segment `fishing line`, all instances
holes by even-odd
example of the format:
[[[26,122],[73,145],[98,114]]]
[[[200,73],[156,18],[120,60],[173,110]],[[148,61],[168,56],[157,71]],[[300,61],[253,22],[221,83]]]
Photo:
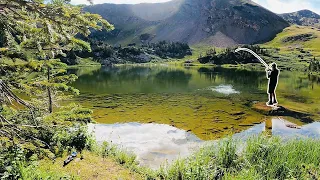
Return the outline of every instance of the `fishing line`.
[[[235,51],[235,52],[244,51],[248,52],[255,56],[267,69],[272,69],[270,67],[261,57],[251,50],[247,48],[237,48]]]

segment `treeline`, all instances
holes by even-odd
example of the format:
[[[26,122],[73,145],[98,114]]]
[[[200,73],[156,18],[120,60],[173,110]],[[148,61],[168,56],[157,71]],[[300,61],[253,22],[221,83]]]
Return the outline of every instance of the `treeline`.
[[[318,59],[317,61],[315,57],[314,59],[310,61],[309,67],[309,71],[312,72],[320,72],[320,62]]]
[[[105,42],[96,40],[89,39],[92,51],[90,52],[83,50],[74,50],[67,52],[67,57],[60,57],[62,61],[70,65],[78,64],[81,58],[89,58],[91,57],[96,60],[105,65],[124,63],[128,62],[133,63],[145,63],[153,61],[158,61],[163,59],[174,58],[183,58],[188,55],[192,55],[191,49],[188,44],[177,42],[169,42],[163,41],[156,43],[151,43],[140,46],[138,46],[134,43],[126,46],[112,46]]]
[[[161,41],[157,43],[151,43],[141,46],[150,50],[155,54],[160,57],[165,59],[168,58],[183,58],[188,55],[192,55],[192,52],[188,44],[179,42],[171,42]]]
[[[258,62],[255,57],[251,54],[247,52],[242,51],[235,53],[236,48],[227,48],[222,51],[223,52],[217,53],[216,49],[212,49],[208,50],[204,56],[199,56],[198,61],[203,64],[205,64],[209,63],[218,65],[227,64],[241,64],[252,63],[256,63]],[[253,51],[260,55],[269,56],[269,51],[257,45],[245,45],[241,47],[252,49],[251,50]]]

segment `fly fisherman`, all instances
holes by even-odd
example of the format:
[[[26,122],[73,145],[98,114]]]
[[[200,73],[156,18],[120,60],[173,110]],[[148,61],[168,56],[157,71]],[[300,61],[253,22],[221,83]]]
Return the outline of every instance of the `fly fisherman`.
[[[266,68],[266,71],[267,77],[269,80],[268,85],[268,89],[267,93],[269,94],[269,101],[265,104],[268,106],[275,106],[278,104],[275,91],[278,83],[278,79],[280,72],[278,68],[277,70],[277,66],[276,63],[273,63],[269,66],[267,65],[263,59],[254,52],[251,50],[247,48],[239,48],[235,50],[235,52],[244,51],[246,51],[250,53],[256,57]]]
[[[268,106],[277,105],[278,103],[276,98],[276,94],[275,92],[278,82],[279,73],[280,73],[278,68],[277,70],[277,66],[276,63],[272,63],[270,66],[272,67],[267,69],[266,70],[268,80],[269,78],[268,87],[269,101],[267,103]]]

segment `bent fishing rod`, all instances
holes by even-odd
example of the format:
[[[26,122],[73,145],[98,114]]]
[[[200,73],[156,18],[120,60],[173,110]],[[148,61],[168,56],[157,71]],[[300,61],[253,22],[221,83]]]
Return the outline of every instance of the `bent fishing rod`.
[[[235,52],[244,51],[246,51],[250,53],[256,57],[267,69],[270,69],[270,67],[261,57],[251,50],[247,48],[239,48],[235,50]]]

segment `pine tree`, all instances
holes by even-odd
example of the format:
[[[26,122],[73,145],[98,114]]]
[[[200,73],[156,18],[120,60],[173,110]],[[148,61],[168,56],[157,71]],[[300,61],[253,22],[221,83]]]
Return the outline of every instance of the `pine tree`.
[[[81,34],[88,37],[91,28],[97,30],[105,29],[110,30],[114,27],[99,15],[84,13],[81,6],[74,6],[70,4],[68,0],[46,0],[44,4],[44,0],[0,0],[0,50],[1,60],[19,58],[29,61],[22,65],[9,65],[4,63],[0,63],[0,139],[7,139],[14,144],[18,143],[51,149],[50,148],[51,136],[52,132],[55,127],[54,123],[46,121],[42,121],[44,117],[51,117],[46,112],[41,109],[43,106],[25,101],[16,96],[12,88],[14,87],[18,90],[23,90],[26,92],[32,92],[36,95],[47,93],[48,112],[52,112],[52,105],[54,102],[52,96],[62,91],[77,93],[79,92],[66,84],[76,79],[76,75],[67,75],[65,65],[54,58],[58,55],[66,55],[63,53],[74,49],[82,49],[90,51],[91,49],[88,43],[77,38],[76,35]],[[12,108],[5,104],[20,104],[21,109],[15,110],[9,116],[6,111]],[[37,77],[30,79],[26,78],[33,72],[37,72]],[[74,111],[82,116],[82,114],[88,114],[88,111]]]
[[[79,34],[86,36],[90,35],[90,28],[98,30],[105,29],[110,30],[114,27],[99,15],[82,12],[82,6],[74,6],[65,0],[56,0],[46,1],[45,5],[43,0],[0,0],[0,41],[2,55],[7,56],[14,54],[25,54],[28,52],[32,52],[32,57],[38,60],[42,60],[43,65],[47,70],[47,90],[49,107],[48,108],[49,112],[52,112],[52,80],[50,79],[53,67],[49,61],[50,59],[54,59],[57,55],[61,55],[65,56],[64,51],[77,50],[83,50],[91,51],[90,44],[77,38],[76,35]]]

